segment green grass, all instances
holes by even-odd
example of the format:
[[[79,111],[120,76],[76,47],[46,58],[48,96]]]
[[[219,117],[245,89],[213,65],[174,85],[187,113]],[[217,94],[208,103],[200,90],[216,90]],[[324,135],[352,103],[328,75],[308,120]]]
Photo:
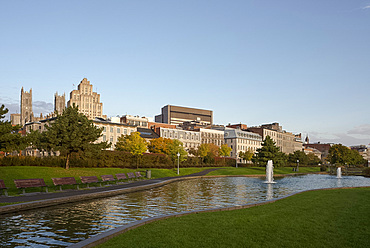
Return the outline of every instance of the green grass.
[[[265,172],[265,167],[243,167],[235,168],[230,167],[226,168],[223,168],[212,172],[207,175],[263,175],[267,172]],[[274,173],[275,175],[280,174],[284,174],[305,173],[309,173],[318,172],[320,171],[320,167],[299,167],[299,171],[297,172],[293,171],[293,167],[282,167],[278,168],[274,168]]]
[[[110,175],[114,175],[118,173],[124,173],[137,171],[133,169],[109,168],[71,168],[68,170],[58,167],[45,167],[23,166],[12,166],[8,167],[0,167],[0,179],[4,180],[5,185],[8,187],[8,195],[18,195],[20,191],[15,186],[13,180],[16,179],[43,178],[45,182],[49,186],[49,192],[55,191],[55,188],[53,186],[52,178],[65,177],[75,177],[78,183],[80,181],[79,176],[93,176]],[[152,178],[156,178],[177,176],[177,169],[151,169]],[[203,170],[207,168],[180,168],[180,175],[186,175],[198,172]],[[31,188],[26,190],[26,192],[36,192],[41,190],[38,188]],[[75,188],[75,186],[63,186],[64,189]],[[144,171],[147,169],[140,169],[138,171]]]
[[[181,217],[163,220],[148,224],[120,235],[97,247],[186,247],[202,247],[206,248],[221,247],[322,247],[370,247],[369,235],[370,231],[370,188],[357,188],[355,189],[343,189],[307,192],[284,199],[271,204],[239,210],[193,214]]]

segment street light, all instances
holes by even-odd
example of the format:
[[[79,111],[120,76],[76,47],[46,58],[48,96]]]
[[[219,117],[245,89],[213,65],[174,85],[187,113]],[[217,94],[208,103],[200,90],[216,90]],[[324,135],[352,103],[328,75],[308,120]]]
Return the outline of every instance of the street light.
[[[177,173],[179,176],[179,163],[180,153],[178,152],[177,154],[178,158],[178,162]]]
[[[297,160],[297,168],[296,170],[298,173],[299,169],[299,160]]]

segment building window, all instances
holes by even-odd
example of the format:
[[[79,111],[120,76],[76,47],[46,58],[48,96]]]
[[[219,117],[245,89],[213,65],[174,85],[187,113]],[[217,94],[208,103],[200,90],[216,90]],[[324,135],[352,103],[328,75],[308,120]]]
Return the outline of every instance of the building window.
[[[103,127],[103,132],[106,132],[106,127]]]
[[[124,134],[127,135],[127,129],[124,129]]]
[[[117,133],[120,133],[120,128],[117,128]]]
[[[114,130],[112,126],[110,129],[110,132],[113,132]]]
[[[106,135],[103,135],[103,142],[107,141],[106,140]]]

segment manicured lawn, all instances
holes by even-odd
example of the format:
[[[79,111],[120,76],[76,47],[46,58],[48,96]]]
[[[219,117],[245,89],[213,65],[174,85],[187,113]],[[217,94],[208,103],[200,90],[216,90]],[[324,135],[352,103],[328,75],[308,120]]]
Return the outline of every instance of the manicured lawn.
[[[263,175],[267,172],[265,172],[265,167],[245,167],[233,168],[229,167],[227,168],[223,168],[212,172],[207,175]],[[274,168],[274,175],[281,174],[304,173],[309,173],[318,172],[320,171],[320,167],[299,167],[299,171],[297,172],[293,171],[292,167],[283,167],[279,168]]]
[[[281,200],[271,204],[239,210],[195,214],[154,222],[130,231],[112,239],[99,247],[203,247],[207,248],[220,247],[349,247],[370,247],[370,188],[358,188],[354,189],[341,189],[321,191],[310,191]]]
[[[136,171],[132,169],[110,168],[71,168],[68,170],[58,167],[45,167],[23,166],[12,166],[8,167],[0,167],[0,179],[4,180],[5,184],[8,188],[8,195],[15,195],[19,194],[19,190],[15,186],[13,180],[16,179],[43,178],[45,182],[48,186],[53,186],[52,178],[63,177],[75,177],[78,182],[80,182],[79,176],[93,176],[110,175],[114,175],[118,173],[125,173],[129,172]],[[150,169],[152,172],[152,178],[168,177],[177,176],[177,169]],[[203,170],[207,168],[181,168],[180,171],[180,175],[185,175],[195,173]],[[28,192],[39,191],[40,189],[36,188],[32,189],[32,188],[25,191]],[[54,191],[54,187],[49,187],[50,192]],[[138,171],[145,172],[146,169],[139,169]],[[73,188],[71,185],[71,187],[63,186],[63,188]],[[143,173],[145,177],[145,173]]]

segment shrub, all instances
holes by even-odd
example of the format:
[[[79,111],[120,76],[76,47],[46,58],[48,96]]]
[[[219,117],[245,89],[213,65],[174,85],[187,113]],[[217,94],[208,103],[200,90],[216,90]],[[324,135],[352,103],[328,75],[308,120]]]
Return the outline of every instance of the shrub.
[[[370,177],[370,167],[367,167],[363,169],[363,175],[369,177]]]
[[[321,165],[320,168],[321,173],[322,172],[326,172],[327,170],[327,166],[325,165]]]

